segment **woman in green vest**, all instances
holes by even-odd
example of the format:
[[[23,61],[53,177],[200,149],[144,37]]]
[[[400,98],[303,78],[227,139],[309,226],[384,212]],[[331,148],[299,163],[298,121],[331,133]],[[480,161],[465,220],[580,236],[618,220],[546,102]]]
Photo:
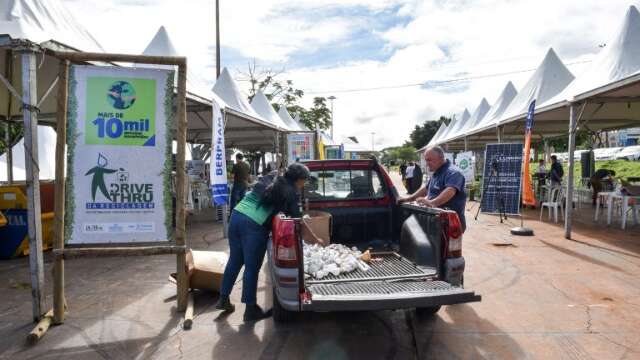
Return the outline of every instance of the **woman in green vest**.
[[[256,297],[258,276],[265,254],[273,216],[281,212],[290,217],[298,218],[302,217],[299,201],[299,196],[309,175],[309,169],[301,163],[294,163],[287,168],[283,176],[275,176],[275,172],[263,177],[256,185],[237,205],[232,212],[229,224],[229,236],[230,257],[225,269],[220,296],[216,308],[229,312],[235,311],[235,307],[230,301],[229,296],[240,270],[244,266],[243,284],[241,301],[245,304],[244,321],[253,321],[262,319],[271,315],[271,310],[265,312],[256,304]]]

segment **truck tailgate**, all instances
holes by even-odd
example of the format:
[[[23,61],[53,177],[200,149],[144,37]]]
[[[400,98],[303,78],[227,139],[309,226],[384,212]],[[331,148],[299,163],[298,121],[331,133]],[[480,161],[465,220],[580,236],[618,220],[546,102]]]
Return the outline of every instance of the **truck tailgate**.
[[[481,301],[481,296],[472,291],[453,286],[447,282],[434,280],[406,280],[402,281],[370,281],[312,284],[307,286],[307,291],[311,294],[310,299],[305,300],[302,305],[302,310],[317,311],[350,311],[379,310],[436,306]]]

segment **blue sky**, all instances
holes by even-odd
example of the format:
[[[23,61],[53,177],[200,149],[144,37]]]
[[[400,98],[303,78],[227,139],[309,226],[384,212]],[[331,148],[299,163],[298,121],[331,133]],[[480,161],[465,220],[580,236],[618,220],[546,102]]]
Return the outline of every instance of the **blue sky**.
[[[343,0],[221,0],[222,62],[239,78],[252,60],[257,66],[283,72],[280,77],[293,80],[295,85],[309,93],[303,104],[310,104],[315,91],[327,91],[321,95],[335,95],[336,136],[356,136],[367,139],[372,131],[376,131],[376,148],[403,143],[414,126],[424,121],[461,112],[466,107],[472,112],[483,96],[492,104],[508,80],[512,80],[518,90],[532,73],[518,71],[535,68],[551,46],[565,63],[590,60],[618,27],[629,5],[639,5],[637,0],[568,0],[562,1],[546,0]],[[213,0],[62,0],[72,13],[102,44],[108,51],[134,53],[142,52],[160,26],[165,26],[179,51],[189,58],[189,68],[210,86],[215,80]],[[442,84],[441,81],[475,76],[475,80]],[[123,26],[105,26],[105,19],[117,19]],[[572,65],[568,68],[577,76],[581,70],[581,65]],[[375,88],[379,90],[345,92],[345,90]],[[397,86],[426,82],[425,86]],[[483,76],[503,73],[512,74],[489,77]]]

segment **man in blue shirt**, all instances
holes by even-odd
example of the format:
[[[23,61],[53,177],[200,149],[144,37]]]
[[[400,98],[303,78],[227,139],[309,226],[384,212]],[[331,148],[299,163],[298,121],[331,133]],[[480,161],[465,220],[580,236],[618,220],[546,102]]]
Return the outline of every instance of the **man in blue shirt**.
[[[422,205],[430,207],[448,208],[455,211],[458,215],[464,232],[466,228],[465,213],[466,195],[464,190],[465,184],[465,179],[461,172],[445,158],[443,148],[436,146],[426,150],[424,154],[427,165],[432,175],[427,185],[410,195],[399,199],[399,203],[414,201]]]

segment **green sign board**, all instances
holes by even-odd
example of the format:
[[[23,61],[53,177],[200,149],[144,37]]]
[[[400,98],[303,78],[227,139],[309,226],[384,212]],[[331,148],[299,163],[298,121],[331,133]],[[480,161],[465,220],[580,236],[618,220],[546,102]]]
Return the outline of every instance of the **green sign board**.
[[[90,145],[143,146],[154,146],[156,141],[156,80],[151,79],[104,77],[87,77],[86,111],[87,119],[85,123],[85,144]]]

